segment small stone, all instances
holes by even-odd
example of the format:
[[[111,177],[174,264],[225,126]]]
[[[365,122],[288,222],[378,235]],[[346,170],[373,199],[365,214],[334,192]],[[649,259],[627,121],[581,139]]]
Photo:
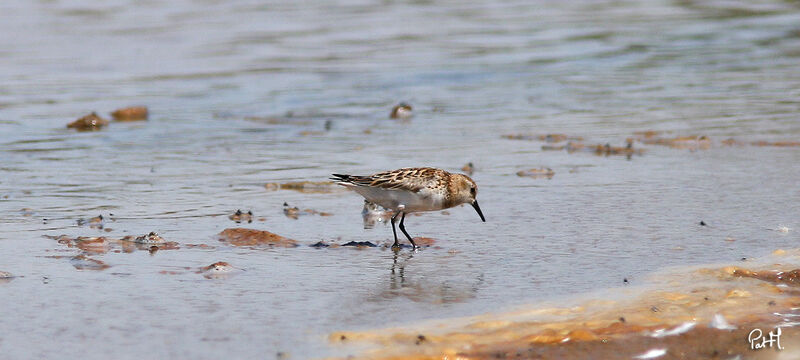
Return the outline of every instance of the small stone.
[[[367,241],[358,242],[354,241],[351,241],[340,246],[347,246],[360,247],[358,248],[365,247],[378,247],[375,244]]]
[[[397,105],[393,107],[390,114],[390,118],[395,119],[410,119],[413,115],[413,110],[412,106],[406,103],[402,102]]]
[[[253,215],[252,211],[242,212],[242,210],[238,209],[234,214],[230,215],[229,214],[229,219],[235,221],[236,223],[240,223],[244,221],[249,222],[247,223],[252,223]]]
[[[472,162],[469,162],[460,169],[465,172],[468,175],[472,175],[474,171],[474,166]]]
[[[551,179],[556,173],[550,168],[543,167],[541,168],[535,168],[527,170],[517,171],[516,175],[521,177],[540,178],[546,178]]]
[[[130,107],[118,109],[111,113],[112,117],[117,121],[134,121],[147,120],[149,115],[148,108],[143,106],[137,106],[135,107]]]
[[[228,263],[220,261],[212,264],[205,267],[201,268],[201,273],[203,273],[206,278],[219,278],[234,274],[239,271]]]
[[[78,119],[68,124],[66,128],[73,128],[80,131],[89,131],[98,130],[107,125],[108,125],[109,121],[100,117],[94,111],[92,113]]]
[[[79,270],[90,270],[101,271],[111,267],[102,261],[90,258],[84,255],[79,255],[74,257],[70,261],[75,268]]]

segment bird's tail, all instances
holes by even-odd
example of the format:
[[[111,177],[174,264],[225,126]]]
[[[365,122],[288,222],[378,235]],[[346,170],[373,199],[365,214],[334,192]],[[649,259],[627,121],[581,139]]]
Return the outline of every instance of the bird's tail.
[[[350,182],[351,178],[350,180],[351,175],[343,174],[332,174],[332,176],[334,176],[329,179],[332,180],[339,182]]]

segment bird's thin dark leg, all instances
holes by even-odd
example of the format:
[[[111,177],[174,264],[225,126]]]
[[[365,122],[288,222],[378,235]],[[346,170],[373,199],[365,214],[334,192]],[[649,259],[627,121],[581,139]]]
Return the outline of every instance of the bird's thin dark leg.
[[[397,213],[391,217],[391,221],[394,237],[394,244],[391,246],[394,248],[398,248],[399,246],[399,244],[396,232],[395,224],[396,218],[400,213],[399,211],[398,213]]]
[[[408,239],[412,245],[413,248],[417,248],[417,247],[412,238],[407,232],[405,229],[404,224],[405,213],[404,212],[401,218],[399,226],[401,230],[405,235]]]

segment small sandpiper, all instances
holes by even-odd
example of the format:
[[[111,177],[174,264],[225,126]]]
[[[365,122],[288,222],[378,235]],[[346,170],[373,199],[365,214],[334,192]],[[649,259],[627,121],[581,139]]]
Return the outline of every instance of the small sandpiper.
[[[360,176],[340,174],[333,174],[332,180],[359,193],[368,201],[394,211],[391,221],[394,237],[393,248],[399,247],[395,226],[396,217],[401,216],[399,227],[411,243],[413,248],[417,248],[412,238],[406,231],[404,225],[404,218],[407,213],[440,210],[449,208],[462,204],[470,204],[476,210],[482,221],[486,222],[476,199],[477,191],[477,184],[469,177],[462,174],[453,174],[440,169],[425,167],[420,168],[404,168],[391,171],[382,172],[367,176]]]

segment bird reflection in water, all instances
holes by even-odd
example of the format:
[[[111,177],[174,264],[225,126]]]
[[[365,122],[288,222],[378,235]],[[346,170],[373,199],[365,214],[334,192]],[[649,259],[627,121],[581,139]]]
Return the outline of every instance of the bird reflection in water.
[[[409,251],[403,252],[398,248],[394,248],[388,282],[388,286],[383,290],[376,293],[370,300],[378,302],[396,300],[398,296],[405,298],[414,302],[434,304],[459,303],[475,298],[484,281],[484,274],[480,273],[469,279],[463,278],[463,274],[450,276],[446,274],[433,276],[427,272],[423,273],[421,269],[415,267],[415,271],[406,271],[406,267],[414,263],[413,259],[418,253]]]
[[[364,199],[364,205],[362,210],[362,214],[364,229],[373,229],[376,223],[380,223],[387,224],[393,215],[393,211],[384,209],[384,208],[376,204],[370,202]]]

